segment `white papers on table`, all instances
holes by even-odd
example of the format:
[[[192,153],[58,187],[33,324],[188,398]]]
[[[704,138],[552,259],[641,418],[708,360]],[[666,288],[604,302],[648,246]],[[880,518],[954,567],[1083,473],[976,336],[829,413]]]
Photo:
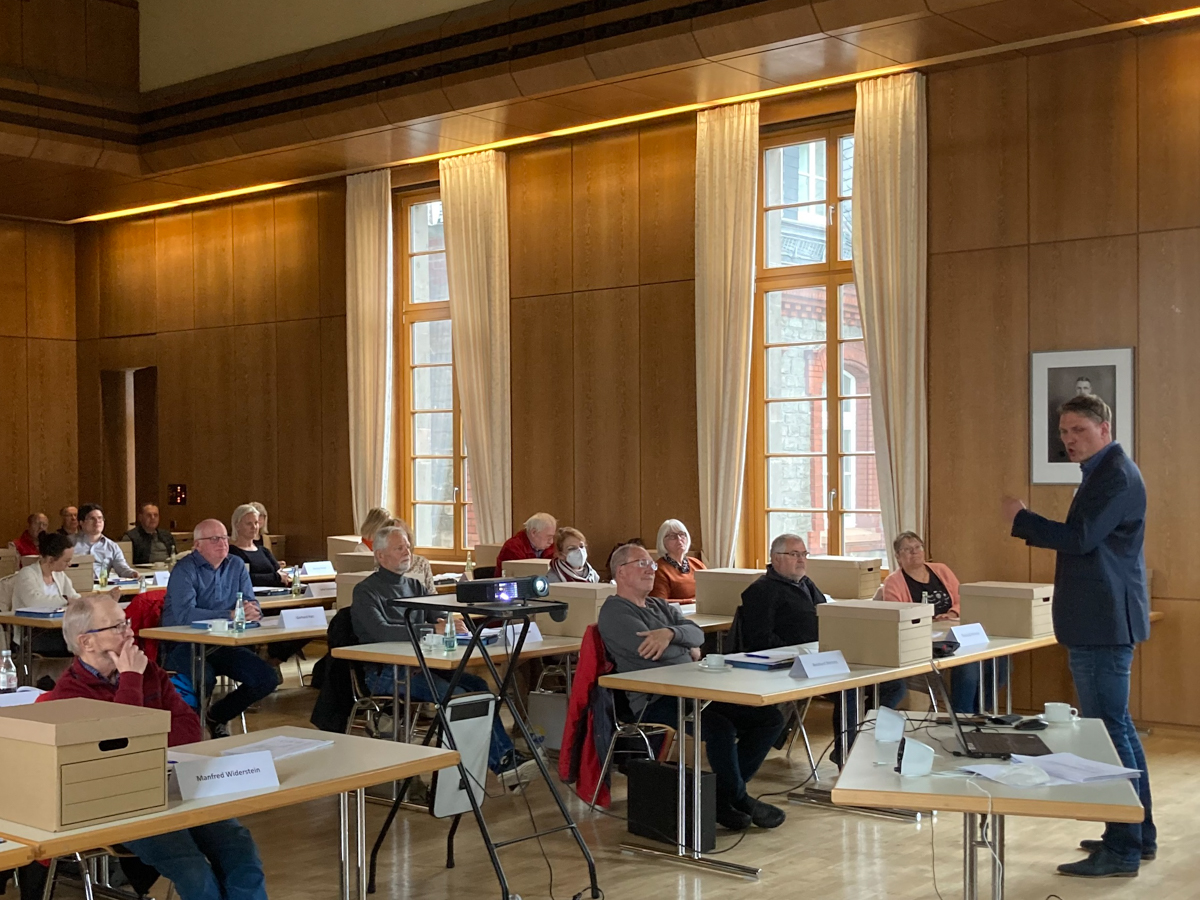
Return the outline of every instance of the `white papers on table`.
[[[1014,754],[1012,758],[1017,763],[1031,764],[1040,768],[1053,778],[1061,779],[1068,783],[1085,784],[1136,778],[1140,776],[1140,770],[1122,767],[1083,758],[1071,753],[1053,753],[1045,756],[1027,756]]]
[[[695,602],[688,604],[680,604],[679,609],[682,616],[689,616],[695,614],[697,610],[697,606]]]
[[[1036,788],[1062,786],[1072,784],[1072,782],[1044,774],[1044,770],[1021,765],[1017,766],[1006,764],[972,764],[959,767],[961,771],[978,776],[1012,787]],[[1030,771],[1039,776],[1036,780],[1026,777]]]
[[[256,742],[223,750],[221,756],[228,756],[265,751],[270,752],[275,762],[304,753],[326,747],[333,746],[334,742],[330,740],[315,740],[279,735]]]
[[[773,649],[725,654],[726,663],[743,665],[761,668],[777,668],[791,665],[798,654],[798,650],[794,648],[788,649]]]
[[[45,692],[40,689],[32,686],[23,686],[18,688],[13,692],[5,694],[0,694],[0,708],[5,707],[13,707],[30,704],[34,703],[41,694]]]
[[[499,642],[507,649],[514,649],[523,627],[523,624],[510,624],[505,626]],[[543,636],[536,622],[531,621],[526,638],[526,644],[543,641]]]

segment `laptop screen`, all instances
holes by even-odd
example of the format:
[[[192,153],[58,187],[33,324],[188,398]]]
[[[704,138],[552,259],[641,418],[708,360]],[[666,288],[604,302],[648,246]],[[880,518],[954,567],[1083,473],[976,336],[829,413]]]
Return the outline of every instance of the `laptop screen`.
[[[947,712],[960,749],[964,753],[970,753],[967,745],[961,725],[954,710],[947,690],[942,672],[935,666],[933,672],[925,676],[933,682],[938,696],[938,702]]]

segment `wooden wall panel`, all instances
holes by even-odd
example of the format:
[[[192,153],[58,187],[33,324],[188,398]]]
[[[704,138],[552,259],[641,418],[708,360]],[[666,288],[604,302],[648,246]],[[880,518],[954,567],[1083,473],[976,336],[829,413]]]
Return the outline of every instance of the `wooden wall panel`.
[[[974,249],[1024,243],[1028,238],[1028,201],[1027,62],[1023,58],[929,75],[928,86],[929,119],[943,127],[930,128],[928,148],[929,246],[931,252]]]
[[[576,519],[575,502],[576,407],[573,401],[574,359],[572,300],[571,294],[513,299],[511,304],[512,462],[513,531],[534,512],[545,511],[554,514],[562,524],[576,525],[587,535],[589,523]]]
[[[1200,442],[1200,393],[1195,388],[1195,340],[1200,331],[1200,306],[1195,302],[1197,285],[1200,281],[1200,228],[1141,235],[1138,377],[1136,384],[1139,417],[1137,459],[1146,482],[1149,498],[1146,547],[1147,565],[1155,571],[1155,590],[1161,597],[1200,598],[1200,570],[1192,564],[1191,537],[1200,531],[1200,479],[1196,479],[1193,450]]]
[[[28,357],[34,364],[29,366],[27,386],[28,416],[28,472],[30,505],[39,507],[54,519],[54,513],[63,506],[77,501],[78,465],[77,366],[75,341],[37,339],[28,341]]]
[[[274,216],[274,200],[269,198],[232,205],[233,247],[233,284],[234,322],[239,325],[270,322],[276,319]]]
[[[574,143],[572,150],[573,285],[575,292],[637,285],[639,275],[639,170],[638,133],[624,132],[580,140]]]
[[[703,549],[700,516],[697,434],[695,414],[695,296],[693,280],[641,286],[639,299],[640,425],[640,450],[641,536],[651,539],[664,519],[676,517],[687,524],[695,550]]]
[[[77,342],[76,351],[78,437],[78,495],[99,496],[103,481],[101,461],[103,417],[101,405],[99,366],[99,340],[82,340]]]
[[[612,544],[640,533],[640,411],[639,360],[635,357],[639,343],[639,300],[637,288],[576,293],[573,300],[575,466],[574,470],[575,520],[586,532],[597,556],[608,551]]]
[[[159,484],[157,494],[160,499],[160,515],[164,522],[174,522],[173,529],[186,530],[195,526],[197,520],[190,513],[197,507],[195,491],[198,487],[190,474],[197,470],[194,464],[195,442],[193,404],[203,404],[205,397],[191,388],[194,383],[192,361],[199,332],[164,332],[157,336],[159,363],[157,370],[157,387],[159,395],[158,433],[159,437]],[[188,483],[189,505],[184,507],[166,506],[167,485],[171,483]]]
[[[74,237],[70,228],[29,222],[25,227],[25,269],[27,300],[27,328],[29,337],[74,340],[76,336],[75,285],[75,260]]]
[[[0,336],[22,337],[26,335],[26,315],[25,228],[23,223],[10,220],[0,220],[0,268]]]
[[[232,364],[228,385],[230,398],[244,398],[244,402],[224,403],[225,413],[231,420],[224,430],[224,439],[233,439],[235,470],[227,480],[231,513],[237,504],[257,499],[270,509],[276,504],[277,492],[279,423],[278,418],[276,363],[276,324],[236,327],[233,331],[231,344]],[[305,452],[298,447],[288,452]]]
[[[7,435],[0,443],[0,525],[11,540],[24,529],[29,511],[29,481],[27,476],[29,459],[29,441],[22,439],[12,439],[7,436],[23,436],[27,428],[27,409],[25,401],[17,400],[0,403],[0,434]],[[27,367],[26,340],[21,337],[0,337],[0,384],[6,385],[6,393],[14,398],[25,398],[27,390]]]
[[[345,192],[344,181],[340,180],[334,185],[322,187],[318,194],[318,225],[320,293],[320,312],[322,316],[344,316],[346,311],[345,301],[346,281],[345,252]]]
[[[932,557],[950,565],[963,582],[982,580],[1029,580],[1029,555],[1024,543],[1011,538],[998,510],[1004,493],[1025,496],[1029,482],[1027,409],[1021,398],[1028,397],[1028,343],[1027,250],[1023,247],[932,255],[929,270],[929,421],[933,423],[930,443],[930,549]]]
[[[1030,248],[1029,338],[1031,352],[1136,346],[1138,325],[1138,248],[1136,235],[1035,245]]]
[[[75,227],[75,286],[76,308],[76,336],[78,340],[99,338],[99,260],[100,250],[98,225],[87,224]]]
[[[695,278],[695,165],[696,127],[694,117],[683,121],[643,128],[639,135],[639,261],[640,285],[687,280]]]
[[[231,206],[218,206],[195,211],[192,215],[195,327],[200,328],[232,325],[235,321],[233,309],[233,263]]]
[[[276,414],[277,428],[277,485],[275,507],[268,507],[272,529],[287,536],[288,556],[302,559],[323,558],[326,554],[324,525],[322,492],[313,489],[321,484],[323,455],[319,447],[312,447],[313,440],[323,433],[321,384],[324,376],[321,366],[313,364],[314,350],[319,360],[321,340],[321,319],[312,318],[279,323],[275,326],[277,402]],[[297,347],[306,348],[304,353],[295,353]]]
[[[570,144],[548,144],[515,151],[508,157],[508,187],[510,266],[510,295],[515,298],[569,293],[572,288],[572,149]]]
[[[317,318],[320,314],[320,288],[319,217],[317,192],[287,194],[276,197],[274,210],[276,313],[278,320]]]
[[[189,212],[155,218],[156,252],[156,288],[159,331],[174,331],[194,328],[196,324],[192,216]]]
[[[1137,230],[1137,48],[1134,40],[1104,43],[1029,58],[1030,241],[1039,242],[1131,233]]]
[[[87,78],[94,83],[109,85],[133,91],[139,90],[139,13],[136,7],[103,0],[86,0],[86,66]]]
[[[21,17],[24,66],[29,69],[80,80],[87,78],[86,59],[86,23],[85,0],[23,0]]]
[[[20,0],[0,0],[0,65],[19,69],[23,64],[22,52],[21,19],[21,7],[25,4]]]
[[[1155,599],[1155,608],[1164,612],[1167,618],[1158,626],[1153,628],[1150,639],[1143,647],[1141,658],[1142,681],[1141,702],[1141,719],[1146,722],[1200,726],[1200,656],[1194,651],[1200,636],[1200,601],[1192,599]]]
[[[352,533],[358,529],[353,514],[351,495],[347,400],[347,363],[346,326],[344,317],[330,317],[321,319],[320,355],[322,375],[322,428],[320,439],[323,463],[321,484],[326,535]]]
[[[1200,30],[1190,29],[1145,37],[1139,41],[1138,152],[1139,226],[1144,231],[1200,226],[1200,122],[1200,69],[1195,65],[1200,56]]]
[[[155,224],[154,219],[120,220],[100,229],[100,337],[155,333],[157,329],[156,315]]]

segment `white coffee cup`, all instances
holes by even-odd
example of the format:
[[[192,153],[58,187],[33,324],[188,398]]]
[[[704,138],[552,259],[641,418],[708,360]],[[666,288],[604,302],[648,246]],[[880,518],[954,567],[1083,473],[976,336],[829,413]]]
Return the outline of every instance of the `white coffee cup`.
[[[423,645],[428,649],[441,649],[443,641],[442,635],[435,633],[428,633],[423,636],[422,641]]]
[[[724,654],[707,654],[700,663],[707,668],[718,669],[724,668],[726,664]]]
[[[216,633],[229,633],[231,626],[231,622],[227,620],[217,620],[210,623],[210,631]]]
[[[1079,714],[1077,709],[1064,702],[1045,702],[1043,718],[1048,722],[1057,724],[1068,723],[1079,717]]]

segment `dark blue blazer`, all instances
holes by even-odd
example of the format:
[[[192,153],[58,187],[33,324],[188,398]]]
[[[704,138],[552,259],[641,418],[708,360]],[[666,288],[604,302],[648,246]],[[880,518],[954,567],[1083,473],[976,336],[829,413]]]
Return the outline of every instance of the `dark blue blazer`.
[[[1077,491],[1064,524],[1052,521],[1027,510],[1020,511],[1013,522],[1012,535],[1025,540],[1029,546],[1057,550],[1053,618],[1057,640],[1067,646],[1136,644],[1149,637],[1149,607],[1143,548],[1147,499],[1145,486],[1139,469],[1118,444],[1108,451]]]

